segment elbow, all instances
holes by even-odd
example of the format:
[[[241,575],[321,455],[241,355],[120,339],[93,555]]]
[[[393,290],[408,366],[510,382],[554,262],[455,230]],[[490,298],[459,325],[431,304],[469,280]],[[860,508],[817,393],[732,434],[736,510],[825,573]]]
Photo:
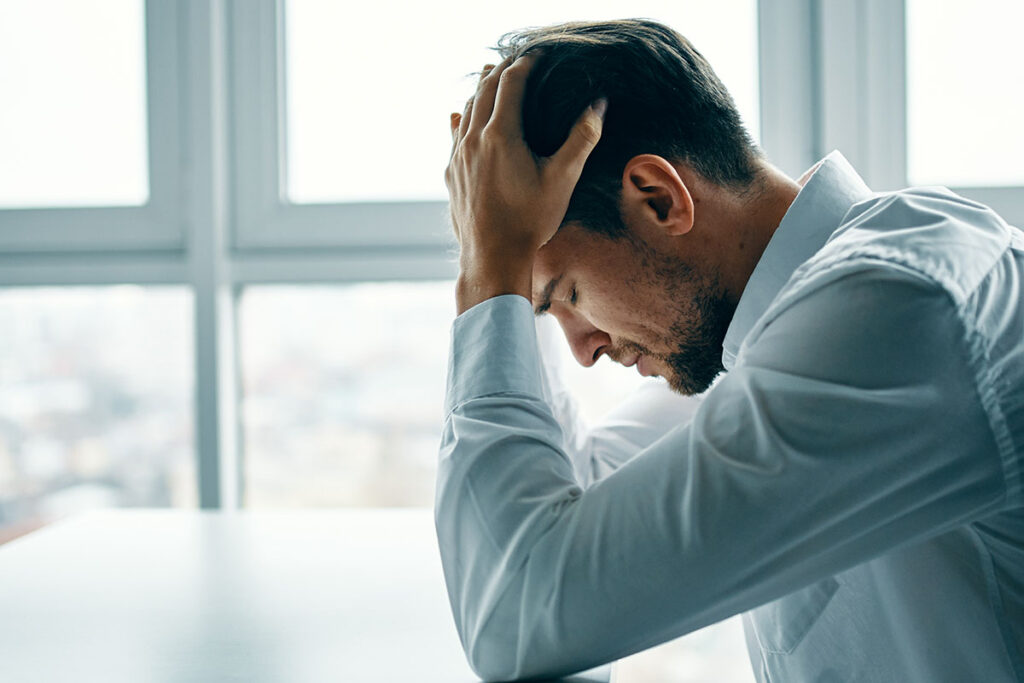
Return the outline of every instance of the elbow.
[[[464,614],[465,621],[456,620],[460,638],[467,661],[475,674],[485,681],[506,681],[515,680],[523,676],[518,655],[521,649],[517,636],[516,619],[511,615],[504,615],[491,609],[484,609],[482,601],[478,598],[469,603],[478,606],[471,614]]]
[[[470,666],[474,673],[484,681],[510,681],[519,678],[514,659],[515,647],[513,643],[486,643],[482,644],[478,642],[471,647],[467,646],[465,651]]]
[[[465,650],[468,662],[474,673],[484,681],[514,681],[549,676],[535,666],[536,662],[532,662],[533,666],[528,666],[523,662],[531,662],[529,655],[521,656],[514,638],[493,637],[485,633],[476,638],[472,644],[467,643]]]
[[[465,653],[472,671],[484,681],[511,681],[545,679],[554,678],[583,669],[564,659],[565,649],[546,647],[539,642],[531,639],[523,640],[517,635],[519,630],[510,624],[508,628],[497,627],[485,628],[474,634],[462,634]]]

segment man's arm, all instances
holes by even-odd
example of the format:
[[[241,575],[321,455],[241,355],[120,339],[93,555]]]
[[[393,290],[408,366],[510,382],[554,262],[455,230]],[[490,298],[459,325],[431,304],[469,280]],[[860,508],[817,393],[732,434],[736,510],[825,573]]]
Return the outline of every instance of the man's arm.
[[[540,369],[530,303],[519,296],[500,297],[469,310],[454,324],[448,402],[437,490],[436,521],[447,585],[458,629],[472,666],[485,678],[500,679],[562,674],[610,661],[764,603],[900,545],[935,534],[997,509],[1005,485],[997,450],[977,394],[956,310],[946,293],[915,276],[880,266],[853,268],[798,297],[751,344],[736,367],[709,392],[690,424],[677,428],[607,478],[582,491],[560,443],[560,430],[541,394]]]

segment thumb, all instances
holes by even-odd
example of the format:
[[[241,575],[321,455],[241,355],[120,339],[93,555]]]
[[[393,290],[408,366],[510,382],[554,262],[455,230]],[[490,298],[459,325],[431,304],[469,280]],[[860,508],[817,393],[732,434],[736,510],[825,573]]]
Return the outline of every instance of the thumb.
[[[594,102],[582,112],[571,130],[565,144],[551,157],[551,165],[555,166],[556,173],[570,175],[574,182],[579,178],[586,160],[599,141],[602,133],[604,118],[608,103],[606,98],[600,98]]]

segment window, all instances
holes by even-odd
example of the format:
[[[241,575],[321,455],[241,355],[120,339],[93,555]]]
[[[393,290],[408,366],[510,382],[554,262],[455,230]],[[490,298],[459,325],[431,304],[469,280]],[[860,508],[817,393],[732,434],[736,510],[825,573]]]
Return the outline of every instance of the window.
[[[112,254],[135,253],[134,262],[119,262],[126,270],[144,274],[155,261],[164,272],[184,249],[185,212],[201,195],[187,196],[182,188],[194,178],[204,145],[184,154],[189,142],[184,136],[203,128],[182,126],[182,117],[195,111],[182,105],[180,71],[198,60],[193,45],[179,45],[184,12],[179,3],[136,0],[40,0],[36,2],[0,1],[0,151],[0,269],[11,266],[11,272],[0,272],[0,284],[51,284],[55,278],[42,275],[50,271],[84,284],[98,280],[117,281],[106,268],[107,277],[78,279],[67,275],[112,259]],[[188,101],[199,107],[203,99],[194,92]],[[189,176],[182,172],[186,161],[191,164]]]
[[[96,506],[195,506],[196,494],[192,416],[193,362],[191,339],[192,296],[183,288],[115,287],[9,289],[0,291],[0,403],[0,536],[7,525],[41,523]]]
[[[964,187],[1024,185],[1024,89],[1019,85],[1024,68],[1024,46],[1019,39],[1019,29],[1024,23],[1024,4],[1014,0],[981,0],[973,3],[927,0],[907,0],[907,131],[908,177],[911,184],[936,184]]]
[[[109,206],[146,204],[149,193],[146,123],[147,114],[144,9],[142,0],[109,0],[85,2],[78,0],[35,0],[31,2],[5,2],[0,5],[0,91],[4,92],[0,116],[0,207]]]

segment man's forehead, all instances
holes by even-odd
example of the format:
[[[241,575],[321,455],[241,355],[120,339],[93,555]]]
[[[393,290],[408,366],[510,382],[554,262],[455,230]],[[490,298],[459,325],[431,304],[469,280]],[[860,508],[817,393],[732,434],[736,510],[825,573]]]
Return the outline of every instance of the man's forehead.
[[[582,224],[576,221],[571,221],[562,225],[553,237],[538,250],[534,263],[533,276],[534,288],[532,293],[535,312],[541,315],[550,305],[551,299],[560,282],[569,270],[576,270],[580,267],[586,268],[585,262],[593,253],[596,236],[584,228]]]

